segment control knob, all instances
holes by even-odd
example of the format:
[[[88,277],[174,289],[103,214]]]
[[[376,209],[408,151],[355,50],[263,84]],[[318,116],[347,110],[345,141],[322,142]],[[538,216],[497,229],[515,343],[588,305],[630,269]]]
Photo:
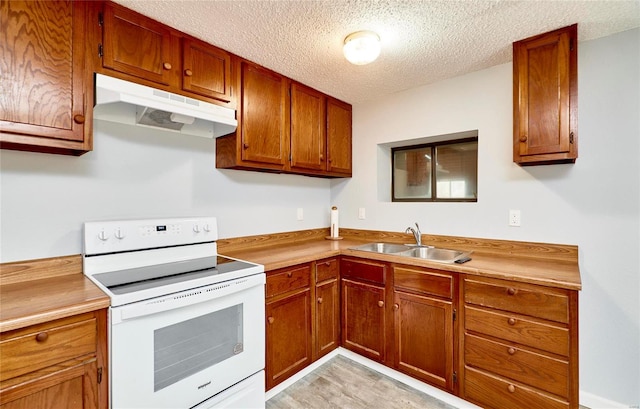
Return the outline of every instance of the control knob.
[[[210,232],[210,226],[207,224],[206,223],[203,227],[203,230],[208,233]]]
[[[121,240],[125,238],[125,234],[123,232],[119,227],[118,230],[117,228],[114,235],[117,239]]]
[[[104,230],[101,230],[99,234],[98,233],[98,237],[101,241],[105,241],[108,240],[109,236]]]
[[[193,230],[195,233],[199,233],[200,231],[200,226],[198,226],[197,224],[193,226]]]

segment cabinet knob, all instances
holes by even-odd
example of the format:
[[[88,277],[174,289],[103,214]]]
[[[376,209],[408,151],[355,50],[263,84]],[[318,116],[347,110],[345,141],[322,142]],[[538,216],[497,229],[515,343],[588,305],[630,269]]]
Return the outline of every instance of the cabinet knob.
[[[267,318],[269,324],[273,324],[274,320],[275,321],[274,317],[271,316]]]
[[[319,158],[321,162],[322,161],[324,160],[324,156],[322,155],[321,154]]]
[[[189,77],[193,75],[193,73],[190,69],[186,69],[184,72],[184,75]]]
[[[377,305],[380,307],[383,307],[384,305],[384,301],[378,301]]]
[[[172,68],[172,67],[171,63],[167,62],[166,62],[164,63],[163,64],[163,68],[166,70],[171,70]]]
[[[515,295],[517,291],[515,288],[508,288],[507,291],[508,295]]]
[[[398,310],[399,308],[399,304],[395,303],[393,306],[394,310]]]
[[[48,333],[46,332],[41,332],[37,334],[35,338],[37,342],[41,343],[46,341],[48,338]]]
[[[323,302],[323,298],[322,297],[318,297],[317,301],[319,305],[320,304]]]
[[[85,116],[81,114],[78,114],[73,117],[74,121],[78,124],[83,124],[85,121]]]
[[[330,266],[332,264],[328,261],[326,261],[325,264],[326,266]]]
[[[249,146],[246,142],[245,144],[244,142],[243,147],[245,150],[249,148]]]
[[[292,277],[292,272],[290,271],[291,272],[287,272],[287,277],[290,278]]]
[[[513,384],[509,384],[507,388],[510,393],[514,393],[516,390],[515,386]]]
[[[519,138],[520,142],[526,142],[528,138],[527,139],[527,135],[523,135]]]
[[[328,162],[331,163],[332,161],[332,159],[328,159]]]
[[[515,348],[511,347],[509,349],[508,347],[508,351],[509,355],[514,355],[516,351]]]
[[[514,324],[515,326],[516,320],[513,318],[509,318],[507,322],[508,322],[508,324],[513,326]]]

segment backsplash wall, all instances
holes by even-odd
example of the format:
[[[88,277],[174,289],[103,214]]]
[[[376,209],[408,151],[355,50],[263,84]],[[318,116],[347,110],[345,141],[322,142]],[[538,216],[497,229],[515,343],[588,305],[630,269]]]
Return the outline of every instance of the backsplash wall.
[[[145,128],[135,128],[97,120],[94,125],[94,151],[78,157],[0,150],[0,262],[5,262],[82,253],[81,235],[83,221],[209,215],[217,217],[220,238],[327,227],[329,223],[330,197],[329,180],[293,175],[283,175],[215,169],[215,140],[177,134]],[[297,221],[297,208],[303,208],[304,220]]]

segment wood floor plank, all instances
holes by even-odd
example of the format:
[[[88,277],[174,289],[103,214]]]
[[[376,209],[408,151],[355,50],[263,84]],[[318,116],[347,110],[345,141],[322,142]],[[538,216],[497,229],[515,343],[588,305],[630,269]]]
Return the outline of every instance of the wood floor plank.
[[[393,379],[368,368],[343,356],[338,355],[269,400],[266,404],[266,409],[370,409],[374,408],[397,409],[456,409],[456,408]]]

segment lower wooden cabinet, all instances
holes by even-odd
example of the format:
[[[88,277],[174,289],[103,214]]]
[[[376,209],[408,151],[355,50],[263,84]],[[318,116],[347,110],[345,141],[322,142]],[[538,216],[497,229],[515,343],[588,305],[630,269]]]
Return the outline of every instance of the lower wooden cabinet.
[[[454,332],[455,309],[454,304],[454,278],[451,274],[423,268],[404,266],[394,266],[394,291],[395,365],[398,370],[450,392],[454,392],[456,385],[456,375],[454,371],[454,355],[456,338]]]
[[[341,339],[343,347],[379,362],[384,362],[386,357],[387,339],[387,315],[385,307],[387,298],[386,294],[387,264],[358,259],[346,258],[341,260],[342,320],[341,324],[342,330]]]
[[[314,319],[315,329],[313,332],[315,340],[314,345],[314,352],[313,356],[315,360],[325,355],[338,347],[340,342],[340,298],[339,275],[339,259],[336,257],[315,262],[315,308]]]
[[[339,346],[340,315],[339,270],[338,257],[318,261],[267,272],[266,295],[266,389],[270,389],[299,371],[311,363]]]
[[[106,310],[100,310],[7,332],[0,334],[0,408],[5,409],[60,408],[83,408],[87,409],[108,408],[107,370],[105,365],[106,349]]]
[[[533,409],[578,408],[578,347],[577,326],[578,300],[577,291],[552,288],[522,283],[471,276],[466,276],[463,281],[464,313],[464,332],[462,366],[464,372],[461,397],[489,409],[512,408]]]

